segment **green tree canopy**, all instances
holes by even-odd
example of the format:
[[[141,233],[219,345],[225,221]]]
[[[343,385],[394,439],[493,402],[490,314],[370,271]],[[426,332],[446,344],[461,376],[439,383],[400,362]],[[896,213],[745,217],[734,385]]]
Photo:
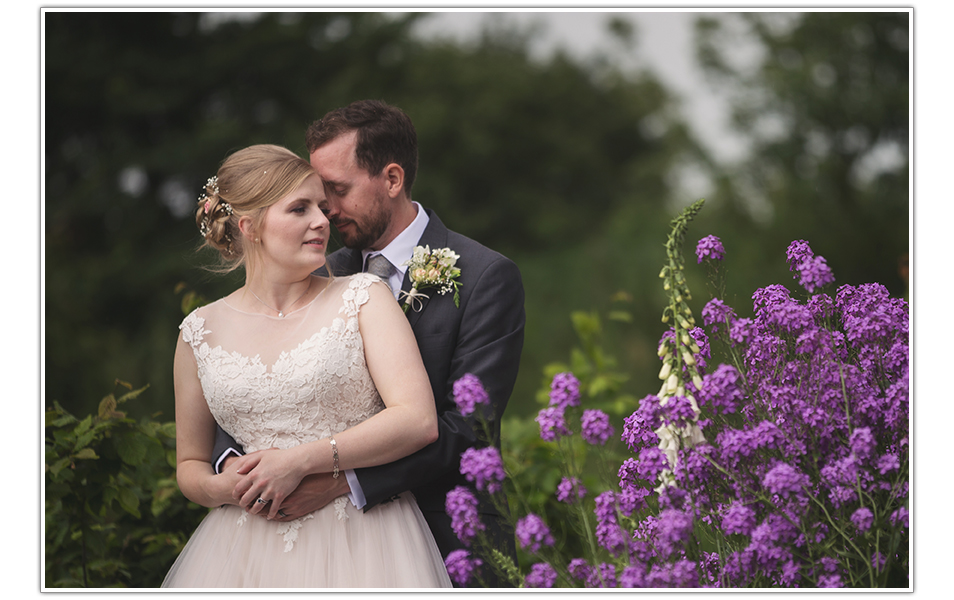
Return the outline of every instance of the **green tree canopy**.
[[[81,412],[86,390],[97,389],[118,377],[154,386],[156,402],[171,409],[171,360],[181,310],[174,290],[180,282],[212,299],[241,284],[241,277],[218,278],[202,273],[193,213],[201,186],[230,152],[253,143],[278,143],[304,154],[304,128],[326,111],[361,98],[380,98],[404,108],[417,125],[422,163],[413,198],[438,211],[447,225],[513,257],[525,273],[530,319],[522,374],[515,397],[530,397],[554,346],[568,348],[574,340],[568,312],[602,301],[631,281],[654,275],[656,259],[619,277],[612,239],[638,239],[661,257],[658,239],[671,193],[669,173],[681,154],[697,152],[662,85],[649,74],[623,74],[608,63],[584,63],[560,54],[543,62],[529,57],[527,36],[516,32],[490,32],[472,48],[415,39],[411,28],[421,14],[342,13],[262,14],[240,19],[197,13],[45,13],[47,299],[46,387],[48,397]],[[652,303],[652,288],[636,300]]]

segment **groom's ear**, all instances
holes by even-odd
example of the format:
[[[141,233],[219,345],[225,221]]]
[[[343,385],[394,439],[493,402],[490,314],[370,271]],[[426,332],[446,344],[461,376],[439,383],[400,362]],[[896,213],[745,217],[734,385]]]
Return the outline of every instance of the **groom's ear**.
[[[394,199],[403,193],[404,179],[404,171],[402,167],[396,163],[390,163],[383,169],[383,174],[386,179],[386,189],[390,198]]]

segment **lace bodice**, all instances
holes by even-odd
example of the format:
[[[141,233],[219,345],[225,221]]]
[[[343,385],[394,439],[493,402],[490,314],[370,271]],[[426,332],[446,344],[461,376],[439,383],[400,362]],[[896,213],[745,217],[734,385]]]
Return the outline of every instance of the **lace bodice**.
[[[280,319],[266,315],[245,313],[232,307],[225,298],[192,312],[180,325],[184,339],[193,349],[202,389],[214,419],[248,452],[273,447],[287,448],[338,433],[363,421],[385,408],[367,369],[357,317],[361,307],[369,300],[369,288],[378,278],[367,273],[332,280],[312,303]]]

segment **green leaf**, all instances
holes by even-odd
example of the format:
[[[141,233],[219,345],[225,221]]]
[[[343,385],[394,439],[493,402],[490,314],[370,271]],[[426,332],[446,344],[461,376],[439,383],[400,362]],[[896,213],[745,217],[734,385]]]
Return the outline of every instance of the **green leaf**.
[[[608,315],[608,319],[615,321],[629,323],[633,323],[633,318],[630,312],[624,311],[611,311]]]
[[[139,500],[133,491],[124,487],[119,489],[118,499],[121,507],[129,513],[137,518],[141,518],[141,515],[138,509],[139,505]]]
[[[73,433],[78,436],[82,435],[89,430],[92,424],[92,415],[89,415],[81,421],[79,423],[74,429]]]
[[[72,456],[76,459],[98,459],[99,457],[96,453],[94,449],[90,448],[84,448]]]
[[[137,466],[142,464],[147,452],[144,435],[136,433],[127,433],[113,437],[114,445],[122,461],[131,466]]]
[[[54,477],[58,475],[65,467],[69,466],[72,462],[71,457],[66,457],[59,460],[49,467],[50,472]]]

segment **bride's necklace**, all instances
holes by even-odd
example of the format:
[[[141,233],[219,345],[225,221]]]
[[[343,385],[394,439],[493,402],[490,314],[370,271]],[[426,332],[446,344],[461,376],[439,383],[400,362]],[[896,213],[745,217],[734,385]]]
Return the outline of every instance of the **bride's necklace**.
[[[275,308],[267,304],[258,297],[253,290],[249,286],[249,292],[264,306],[278,313],[278,317],[282,318],[285,316],[284,311]],[[304,293],[300,296],[293,302],[288,306],[293,306],[307,294],[310,290],[312,280],[309,280],[309,283]]]

